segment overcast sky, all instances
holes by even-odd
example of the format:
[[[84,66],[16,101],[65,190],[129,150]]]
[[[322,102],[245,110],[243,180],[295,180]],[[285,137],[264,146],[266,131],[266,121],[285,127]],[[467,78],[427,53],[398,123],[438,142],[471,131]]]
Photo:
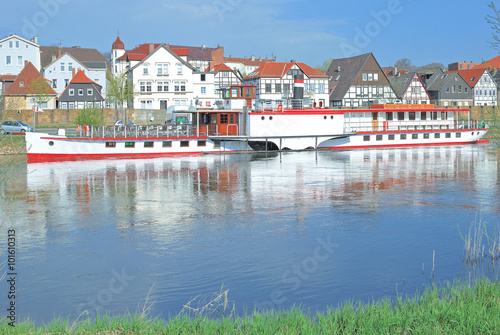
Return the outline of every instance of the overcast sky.
[[[267,57],[276,56],[279,61],[297,60],[315,66],[330,58],[340,58],[373,52],[381,66],[392,66],[399,58],[408,58],[417,66],[435,62],[446,64],[458,61],[471,61],[480,62],[499,55],[487,42],[492,40],[491,29],[484,18],[493,11],[487,6],[492,0],[457,1],[427,0],[322,0],[316,1],[294,0],[184,0],[180,1],[162,0],[144,0],[140,1],[118,0],[22,0],[5,2],[2,6],[0,25],[0,38],[15,33],[30,40],[36,34],[40,45],[78,46],[97,49],[102,52],[109,52],[118,33],[128,50],[142,43],[162,43],[209,47],[224,46],[225,55]]]

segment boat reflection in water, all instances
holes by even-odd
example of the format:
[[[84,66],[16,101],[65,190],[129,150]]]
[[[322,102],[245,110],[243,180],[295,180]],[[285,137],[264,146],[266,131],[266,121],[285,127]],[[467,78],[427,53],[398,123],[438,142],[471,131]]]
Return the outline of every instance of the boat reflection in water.
[[[498,155],[486,146],[459,146],[334,152],[310,151],[287,153],[224,155],[125,160],[78,161],[28,164],[26,180],[27,196],[17,204],[15,225],[26,256],[23,260],[24,293],[20,303],[25,314],[35,320],[50,320],[53,314],[78,316],[82,308],[95,312],[124,313],[126,309],[134,311],[155,284],[149,299],[156,300],[151,313],[165,317],[179,312],[184,304],[199,294],[219,292],[222,282],[239,309],[283,308],[299,303],[306,308],[322,310],[350,299],[367,301],[385,296],[393,296],[396,282],[400,293],[412,294],[428,281],[433,251],[436,251],[436,280],[452,280],[464,273],[462,258],[463,244],[456,225],[465,231],[480,211],[486,221],[498,218]],[[130,278],[119,293],[112,293],[109,300],[103,300],[103,293],[117,272],[122,271]],[[321,247],[331,242],[330,249]]]

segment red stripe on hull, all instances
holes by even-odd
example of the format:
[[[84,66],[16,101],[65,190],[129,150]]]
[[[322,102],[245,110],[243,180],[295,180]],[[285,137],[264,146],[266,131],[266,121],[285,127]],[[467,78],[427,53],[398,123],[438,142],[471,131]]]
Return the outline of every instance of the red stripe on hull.
[[[94,160],[114,158],[121,159],[131,159],[148,158],[152,158],[168,156],[197,156],[203,153],[200,151],[186,153],[186,152],[158,153],[118,154],[41,154],[29,153],[27,154],[28,162],[45,162],[77,160]]]
[[[489,143],[489,141],[471,141],[467,142],[457,142],[435,143],[425,143],[403,144],[395,144],[373,145],[351,146],[346,146],[324,147],[319,147],[318,150],[348,150],[353,149],[376,148],[386,148],[409,147],[432,146],[449,146],[454,145],[477,144],[482,144]]]
[[[367,135],[382,134],[386,134],[417,133],[431,133],[464,132],[468,132],[483,131],[486,129],[465,129],[467,130],[461,129],[435,129],[431,130],[392,130],[376,131],[372,131],[356,132],[357,135]]]

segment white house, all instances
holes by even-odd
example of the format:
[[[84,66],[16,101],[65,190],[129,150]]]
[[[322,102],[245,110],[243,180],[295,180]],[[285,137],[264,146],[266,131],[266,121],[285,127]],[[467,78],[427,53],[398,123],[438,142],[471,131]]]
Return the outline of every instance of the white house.
[[[418,72],[415,72],[407,74],[392,76],[387,76],[387,80],[388,79],[399,101],[404,104],[430,104],[431,98]]]
[[[27,62],[31,62],[39,72],[41,68],[40,51],[40,47],[37,42],[37,36],[32,41],[13,34],[0,40],[0,74],[3,75],[7,74],[10,75],[18,75],[24,68]]]
[[[195,105],[195,81],[193,75],[196,69],[175,53],[168,46],[161,44],[130,69],[129,75],[134,86],[134,90],[138,93],[134,99],[133,107],[137,109],[166,109],[172,105]],[[201,94],[201,77],[197,79],[197,85],[200,86],[200,92],[196,92]]]
[[[474,106],[497,106],[498,102],[498,97],[497,86],[492,76],[488,70],[484,68],[480,68],[478,69],[474,69],[457,71],[460,75],[467,83],[471,87],[474,94],[473,97],[473,102]]]
[[[213,108],[216,100],[218,99],[218,95],[214,87],[215,73],[214,71],[200,72],[195,71],[192,75],[193,85],[194,105],[198,108]]]
[[[328,107],[328,81],[329,77],[323,73],[303,63],[293,62],[267,62],[244,78],[244,85],[257,85],[256,100],[262,103],[275,105],[277,103],[287,105],[287,101],[293,98],[294,79],[296,75],[304,75],[304,107]]]

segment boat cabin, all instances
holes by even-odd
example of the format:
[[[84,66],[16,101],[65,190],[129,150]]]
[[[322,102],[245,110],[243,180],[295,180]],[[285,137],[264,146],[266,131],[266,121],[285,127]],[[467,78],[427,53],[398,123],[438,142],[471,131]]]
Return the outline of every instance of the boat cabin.
[[[193,114],[193,127],[196,127],[200,131],[193,132],[199,136],[216,136],[225,135],[223,136],[231,135],[235,136],[239,135],[239,124],[241,116],[241,111],[223,110],[199,110]]]

